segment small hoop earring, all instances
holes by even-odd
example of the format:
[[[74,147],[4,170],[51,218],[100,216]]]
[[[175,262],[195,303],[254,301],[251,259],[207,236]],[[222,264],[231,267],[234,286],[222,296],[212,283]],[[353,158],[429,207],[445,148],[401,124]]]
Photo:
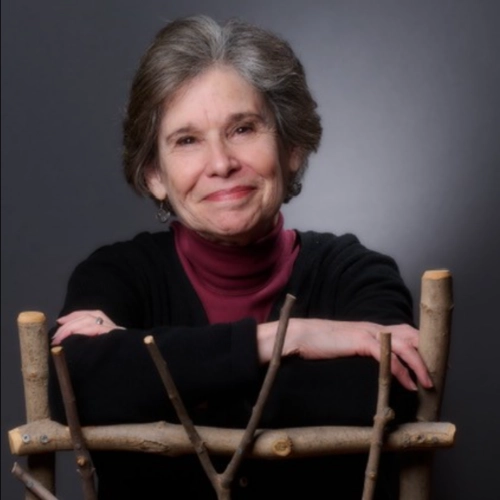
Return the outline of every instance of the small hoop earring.
[[[165,206],[165,202],[161,200],[159,208],[156,215],[157,219],[162,223],[167,223],[170,218],[172,214],[171,214],[170,210],[166,209]]]

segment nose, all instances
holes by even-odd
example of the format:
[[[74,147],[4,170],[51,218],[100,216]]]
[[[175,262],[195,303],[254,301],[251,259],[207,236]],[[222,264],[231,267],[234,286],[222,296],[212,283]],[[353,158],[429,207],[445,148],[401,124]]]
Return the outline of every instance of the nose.
[[[207,170],[209,175],[224,177],[228,177],[231,173],[239,168],[239,163],[230,146],[222,139],[216,139],[211,142],[209,146],[209,157],[207,163]]]

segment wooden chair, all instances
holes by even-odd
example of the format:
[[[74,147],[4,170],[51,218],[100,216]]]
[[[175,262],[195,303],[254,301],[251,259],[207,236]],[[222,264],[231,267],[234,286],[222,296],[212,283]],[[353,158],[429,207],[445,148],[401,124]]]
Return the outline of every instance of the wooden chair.
[[[447,369],[453,303],[451,274],[445,270],[433,270],[424,272],[422,279],[420,310],[420,333],[419,350],[426,363],[434,383],[432,391],[419,388],[419,405],[416,422],[403,425],[386,436],[382,450],[400,452],[402,466],[400,499],[405,500],[430,500],[432,458],[436,450],[450,447],[454,444],[456,428],[452,423],[438,422]],[[45,315],[39,312],[21,312],[18,321],[27,423],[8,432],[12,455],[27,456],[27,469],[32,476],[51,492],[55,492],[55,452],[73,450],[69,428],[51,420],[48,403],[48,347]],[[264,430],[258,433],[250,454],[257,457],[284,459],[294,456],[313,456],[328,453],[336,454],[366,452],[370,449],[372,427],[346,427],[332,426],[273,430]],[[160,422],[151,424],[138,424],[127,426],[100,426],[83,428],[84,438],[88,449],[124,449],[175,455],[193,453],[193,448],[181,425]],[[233,429],[197,428],[209,452],[231,455],[238,445],[243,431]],[[28,488],[26,498],[31,500],[37,498]],[[144,442],[155,442],[157,446],[148,448]]]

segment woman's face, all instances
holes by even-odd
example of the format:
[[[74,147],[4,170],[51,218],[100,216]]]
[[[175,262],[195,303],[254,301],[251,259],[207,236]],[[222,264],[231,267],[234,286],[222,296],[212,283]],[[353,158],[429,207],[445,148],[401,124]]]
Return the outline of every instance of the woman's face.
[[[148,186],[155,197],[160,200],[167,198],[183,223],[208,239],[230,244],[247,244],[266,234],[274,225],[285,194],[285,184],[290,173],[299,167],[298,155],[288,153],[280,146],[273,118],[267,109],[262,96],[233,69],[226,67],[215,67],[206,71],[181,88],[167,105],[159,128],[158,141],[158,168],[151,168],[147,174]]]

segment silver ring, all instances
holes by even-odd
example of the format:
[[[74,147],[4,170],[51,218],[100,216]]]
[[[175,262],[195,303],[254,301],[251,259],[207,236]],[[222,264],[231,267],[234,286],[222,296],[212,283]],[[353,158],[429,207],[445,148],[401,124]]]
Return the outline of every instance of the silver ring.
[[[96,317],[95,322],[96,324],[101,325],[102,325],[104,321],[102,317]]]

